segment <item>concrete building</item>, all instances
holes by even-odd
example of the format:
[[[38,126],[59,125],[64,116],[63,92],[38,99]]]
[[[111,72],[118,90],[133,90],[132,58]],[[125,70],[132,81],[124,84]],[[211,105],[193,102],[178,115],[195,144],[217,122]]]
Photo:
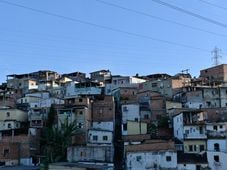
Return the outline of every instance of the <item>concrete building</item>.
[[[129,145],[125,146],[125,150],[126,168],[128,170],[149,169],[155,169],[159,170],[164,169],[169,169],[176,170],[177,168],[177,154],[174,147],[174,143],[172,142],[168,142],[164,141],[160,142],[151,141],[150,143],[142,144]]]
[[[90,146],[71,146],[73,147],[69,147],[67,151],[67,158],[68,162],[88,162],[95,163],[93,162],[113,163],[113,158],[114,150],[112,146],[94,146],[96,147]]]
[[[107,83],[110,83],[111,81],[111,76],[112,78],[111,73],[109,70],[98,70],[100,71],[91,72],[90,75],[91,81],[94,82],[98,83],[102,86],[103,86]]]
[[[200,71],[200,77],[206,78],[208,80],[208,84],[216,84],[225,83],[227,80],[227,64],[222,64],[220,65],[204,69]]]

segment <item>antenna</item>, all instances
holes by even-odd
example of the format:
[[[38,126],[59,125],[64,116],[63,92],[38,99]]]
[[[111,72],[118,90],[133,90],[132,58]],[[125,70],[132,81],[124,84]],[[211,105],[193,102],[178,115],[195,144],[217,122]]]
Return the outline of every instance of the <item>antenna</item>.
[[[220,49],[216,47],[215,47],[213,51],[211,52],[214,56],[211,58],[214,60],[214,64],[215,66],[219,65],[219,58],[222,58],[221,54],[220,56],[221,50],[222,49]]]
[[[188,73],[190,69],[184,69],[186,70],[181,70],[182,74],[185,74],[183,73],[187,74],[188,74]]]

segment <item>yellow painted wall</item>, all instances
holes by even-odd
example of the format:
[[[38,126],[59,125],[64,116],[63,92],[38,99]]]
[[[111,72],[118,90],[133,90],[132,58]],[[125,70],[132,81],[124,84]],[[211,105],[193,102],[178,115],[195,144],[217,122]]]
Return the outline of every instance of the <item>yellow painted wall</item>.
[[[184,142],[184,149],[185,153],[199,153],[200,151],[200,145],[204,145],[204,150],[206,150],[206,142],[202,140],[188,140],[190,141],[187,140],[185,141]],[[193,145],[192,146],[193,151],[189,151],[189,145]],[[196,146],[196,151],[194,147]]]
[[[128,121],[127,123],[127,127],[128,135],[144,134],[147,134],[147,123],[139,122]]]
[[[0,121],[11,120],[23,121],[27,121],[28,117],[28,113],[17,109],[0,109]],[[8,117],[7,112],[9,112],[10,113]]]

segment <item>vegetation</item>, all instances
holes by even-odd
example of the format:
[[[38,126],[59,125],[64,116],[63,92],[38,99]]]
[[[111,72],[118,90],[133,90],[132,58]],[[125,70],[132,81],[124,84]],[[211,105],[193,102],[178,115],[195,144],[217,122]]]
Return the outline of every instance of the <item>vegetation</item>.
[[[75,123],[76,122],[70,123],[68,123],[68,120],[61,124],[61,129],[56,126],[54,126],[54,123],[55,117],[52,116],[56,114],[54,108],[50,109],[47,122],[47,126],[43,128],[41,136],[41,142],[40,140],[41,146],[41,153],[43,156],[41,162],[44,166],[44,169],[48,169],[48,164],[50,163],[62,161],[66,161],[67,155],[67,147],[71,145],[71,136],[76,133],[76,132],[78,128]]]

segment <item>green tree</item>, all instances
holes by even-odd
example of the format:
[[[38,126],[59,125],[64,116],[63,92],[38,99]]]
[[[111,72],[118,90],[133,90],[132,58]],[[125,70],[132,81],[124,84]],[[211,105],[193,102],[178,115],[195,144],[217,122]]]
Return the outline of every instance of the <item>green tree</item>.
[[[69,124],[67,119],[65,122],[61,124],[61,128],[53,127],[48,127],[43,128],[43,130],[41,138],[41,152],[43,156],[42,163],[44,165],[44,169],[46,169],[48,168],[48,164],[50,163],[62,161],[66,161],[67,157],[67,146],[68,148],[71,144],[71,138],[73,134],[77,133],[77,131],[78,127],[77,127],[75,122]]]

